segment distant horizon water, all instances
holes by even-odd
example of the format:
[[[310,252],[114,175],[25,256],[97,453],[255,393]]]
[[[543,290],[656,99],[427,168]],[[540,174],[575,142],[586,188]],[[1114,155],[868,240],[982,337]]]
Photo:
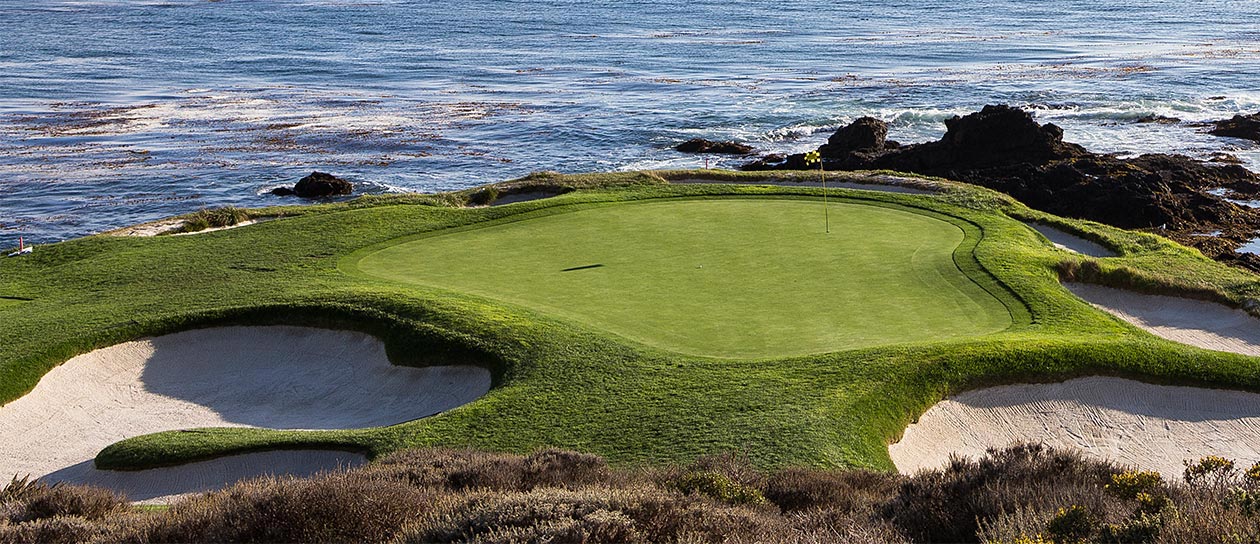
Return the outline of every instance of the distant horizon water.
[[[693,137],[746,142],[764,153],[802,151],[818,146],[833,130],[865,114],[890,122],[890,138],[907,144],[941,137],[944,119],[999,103],[1021,107],[1065,129],[1065,139],[1099,152],[1134,153],[1232,154],[1253,170],[1260,169],[1260,144],[1206,135],[1202,123],[1260,109],[1260,2],[1020,0],[787,0],[775,3],[539,0],[469,0],[454,6],[432,1],[350,0],[162,1],[0,0],[0,220],[0,246],[56,241],[209,207],[299,204],[268,192],[318,169],[351,179],[359,193],[455,190],[544,170],[571,172],[701,167],[705,157],[676,153],[671,146]],[[713,156],[715,167],[735,167],[746,159]],[[1176,118],[1178,122],[1142,123],[1149,116]]]

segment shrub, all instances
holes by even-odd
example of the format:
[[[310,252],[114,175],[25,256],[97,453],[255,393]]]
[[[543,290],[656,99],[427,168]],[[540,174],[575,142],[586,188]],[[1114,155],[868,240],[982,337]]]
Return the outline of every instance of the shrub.
[[[1244,472],[1243,476],[1245,484],[1251,486],[1260,486],[1260,462],[1254,464]]]
[[[522,487],[526,490],[544,486],[563,487],[578,487],[607,481],[609,477],[609,467],[604,459],[595,455],[556,449],[546,449],[533,454],[524,460],[522,472]]]
[[[1055,516],[1049,523],[1046,531],[1057,544],[1072,544],[1084,542],[1094,533],[1096,523],[1094,518],[1087,509],[1078,505],[1074,505],[1067,508],[1060,508]]]
[[[1112,474],[1110,483],[1106,484],[1105,490],[1113,495],[1123,499],[1138,500],[1140,495],[1145,495],[1149,497],[1164,496],[1164,483],[1159,473],[1152,471],[1144,471],[1128,470],[1118,474]]]
[[[0,523],[0,542],[15,544],[75,544],[94,541],[107,542],[117,540],[110,535],[108,526],[78,516],[56,516],[18,524]]]
[[[993,448],[980,460],[954,458],[945,469],[922,472],[904,481],[895,498],[883,506],[883,513],[911,540],[930,542],[976,542],[983,526],[1018,506],[1034,511],[1055,512],[1058,508],[1080,505],[1094,512],[1107,512],[1115,507],[1098,490],[1117,470],[1109,463],[1085,459],[1075,452],[1056,451],[1040,444],[1022,444],[999,450]],[[1038,534],[1045,525],[1018,528],[1025,534]]]
[[[719,472],[692,472],[684,475],[675,482],[675,487],[684,494],[700,494],[721,502],[734,505],[751,504],[765,504],[766,500],[762,493],[756,489],[739,483]]]
[[[1140,512],[1132,518],[1122,523],[1114,524],[1107,524],[1102,527],[1102,539],[1107,542],[1130,543],[1140,543],[1153,542],[1159,534],[1164,521],[1162,514],[1152,514],[1144,512]]]
[[[789,468],[771,475],[766,485],[765,498],[786,512],[814,509],[832,509],[847,512],[870,509],[887,501],[893,496],[904,478],[898,474],[863,470],[828,471],[798,468]]]
[[[407,531],[398,541],[404,543],[482,542],[486,543],[531,542],[570,543],[595,542],[704,542],[777,541],[776,536],[787,535],[789,528],[778,518],[760,511],[699,500],[655,487],[635,486],[627,488],[594,488],[572,489],[542,488],[527,492],[505,493],[482,492],[439,512]]]
[[[418,487],[422,487],[459,490],[473,488],[500,489],[519,489],[523,460],[517,456],[471,450],[461,450],[438,448],[425,448],[396,452],[388,455],[361,469],[385,478],[399,479]]]
[[[9,522],[18,523],[49,518],[70,516],[88,519],[102,519],[127,509],[127,502],[111,492],[103,489],[85,486],[70,486],[58,484],[49,485],[40,481],[32,481],[27,478],[14,478],[0,493],[0,512]]]
[[[1229,488],[1238,474],[1233,461],[1219,456],[1207,456],[1194,463],[1187,463],[1183,475],[1185,482],[1192,486],[1204,486],[1222,492]]]
[[[154,516],[152,523],[143,528],[140,540],[156,542],[380,542],[394,537],[401,527],[422,515],[432,499],[432,494],[399,480],[376,477],[369,472],[327,474],[309,479],[265,478],[238,484],[223,491],[192,498],[176,503],[167,512]]]

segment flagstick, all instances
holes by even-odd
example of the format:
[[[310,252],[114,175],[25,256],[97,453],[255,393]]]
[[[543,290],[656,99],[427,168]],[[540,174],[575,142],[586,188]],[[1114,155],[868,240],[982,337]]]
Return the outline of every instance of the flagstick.
[[[825,232],[829,234],[829,216],[827,194],[827,189],[825,177],[825,172],[821,160],[819,161],[820,167],[820,176],[822,180],[824,203],[825,227]]]

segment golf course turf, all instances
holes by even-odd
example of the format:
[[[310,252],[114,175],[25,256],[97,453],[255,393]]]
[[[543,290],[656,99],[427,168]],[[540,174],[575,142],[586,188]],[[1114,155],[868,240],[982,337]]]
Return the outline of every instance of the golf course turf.
[[[573,319],[651,345],[687,354],[729,357],[780,357],[906,342],[964,337],[998,331],[1010,325],[1010,314],[1002,303],[969,279],[954,265],[953,254],[965,237],[962,229],[948,222],[903,208],[846,201],[831,204],[831,233],[825,233],[821,203],[812,200],[724,199],[654,201],[593,208],[406,241],[368,254],[356,264],[366,275],[413,284],[423,284],[493,297]]]
[[[1060,277],[1143,291],[1192,295],[1242,307],[1260,297],[1257,278],[1156,236],[1050,216],[989,190],[935,179],[936,195],[831,190],[831,234],[822,233],[822,192],[819,188],[719,184],[762,179],[756,174],[692,171],[577,175],[541,174],[501,185],[552,188],[553,198],[489,207],[465,206],[479,190],[439,195],[370,196],[339,204],[249,210],[250,218],[284,215],[281,219],[195,236],[137,238],[94,236],[36,248],[32,255],[0,260],[0,293],[31,299],[0,310],[0,403],[27,393],[48,370],[78,354],[130,340],[208,326],[280,324],[358,330],[380,338],[395,365],[475,364],[492,369],[494,387],[482,398],[442,414],[387,427],[325,431],[232,428],[144,435],[113,444],[95,458],[100,468],[144,468],[249,451],[291,448],[347,449],[375,456],[409,447],[436,445],[519,452],[554,446],[596,453],[621,464],[683,462],[711,453],[738,451],[759,467],[799,465],[893,468],[886,447],[906,426],[945,395],[982,386],[1107,373],[1154,382],[1260,390],[1260,368],[1251,357],[1199,349],[1157,338],[1086,304],[1060,285]],[[1119,256],[1097,259],[1057,249],[1022,222],[1040,222],[1105,245]],[[668,183],[705,176],[715,177],[715,185]]]

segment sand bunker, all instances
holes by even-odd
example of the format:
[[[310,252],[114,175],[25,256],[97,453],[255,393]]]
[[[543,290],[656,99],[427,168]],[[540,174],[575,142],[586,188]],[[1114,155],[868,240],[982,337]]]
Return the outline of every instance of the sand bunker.
[[[1041,223],[1025,223],[1048,239],[1055,247],[1084,255],[1096,257],[1115,257],[1117,253],[1100,244]]]
[[[381,341],[362,333],[293,327],[226,327],[191,331],[121,344],[78,356],[47,373],[32,392],[0,408],[0,476],[25,475],[75,483],[94,483],[124,491],[134,500],[219,487],[244,476],[266,473],[305,474],[363,460],[357,455],[334,452],[271,452],[126,475],[96,471],[90,463],[100,449],[125,438],[162,431],[203,427],[257,427],[281,429],[342,429],[388,425],[428,416],[463,405],[485,394],[491,386],[490,372],[480,367],[456,366],[413,368],[390,365]]]
[[[1002,386],[966,392],[936,404],[906,430],[901,441],[888,447],[891,458],[903,474],[943,466],[951,453],[978,458],[988,447],[1003,447],[1016,442],[1041,442],[1057,448],[1075,448],[1091,456],[1160,472],[1168,478],[1180,479],[1184,460],[1193,460],[1208,455],[1220,455],[1237,461],[1245,467],[1260,460],[1260,394],[1201,388],[1152,385],[1120,378],[1092,377],[1051,384],[1029,384]]]
[[[1082,283],[1065,283],[1065,287],[1089,303],[1151,333],[1169,340],[1207,349],[1260,356],[1260,320],[1241,310],[1233,309],[1217,303],[1165,296],[1141,294],[1123,290]]]

